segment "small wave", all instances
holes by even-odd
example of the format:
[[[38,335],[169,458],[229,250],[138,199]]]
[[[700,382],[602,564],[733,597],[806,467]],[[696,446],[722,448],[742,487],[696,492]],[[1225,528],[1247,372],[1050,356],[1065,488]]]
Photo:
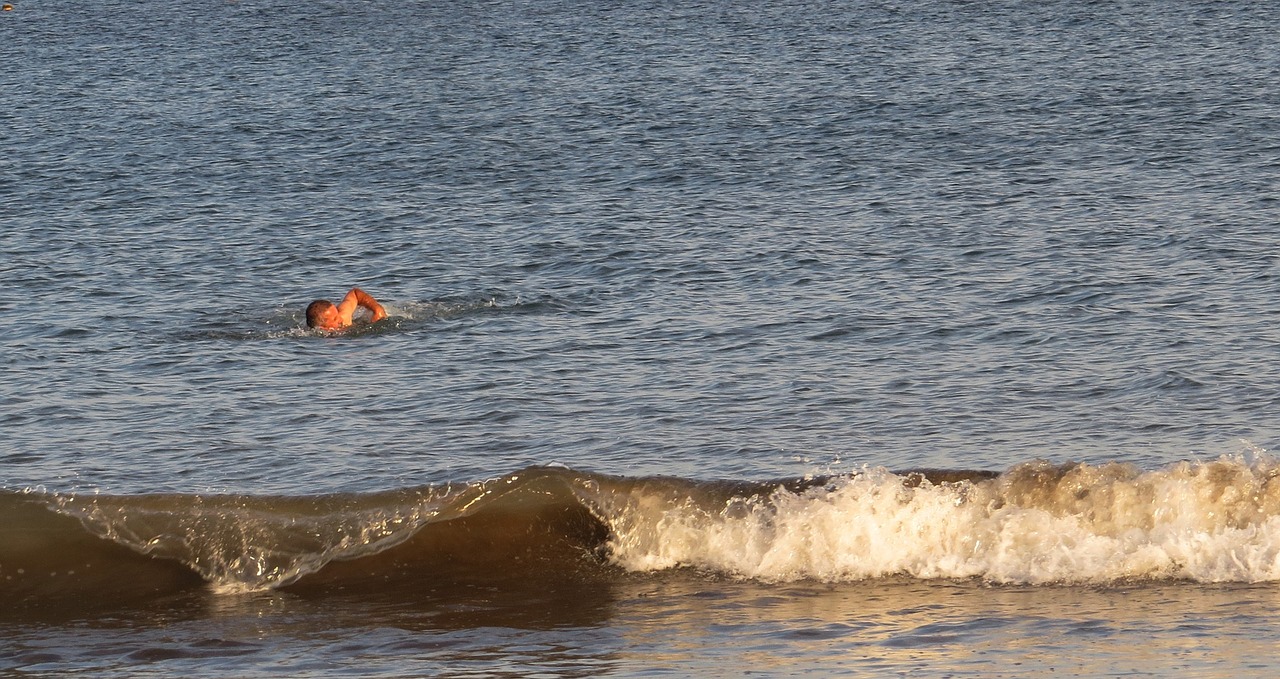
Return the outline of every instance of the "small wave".
[[[902,576],[924,579],[976,578],[995,583],[1105,583],[1138,579],[1207,582],[1280,581],[1280,465],[1267,455],[1176,464],[1148,472],[1126,464],[1052,464],[1034,460],[1003,471],[925,471],[897,473],[875,468],[837,476],[765,482],[612,477],[559,467],[536,467],[489,481],[405,489],[386,493],[306,496],[166,495],[122,496],[0,492],[0,596],[33,607],[48,597],[154,596],[204,583],[218,592],[408,586],[447,577],[487,581],[565,577],[614,577],[626,573],[686,569],[769,583],[808,580],[835,582]]]
[[[384,550],[407,539],[426,522],[448,508],[452,490],[445,488],[366,496],[281,497],[173,495],[134,496],[52,496],[50,506],[61,514],[77,518],[90,533],[150,557],[173,560],[187,565],[218,590],[226,592],[253,591],[283,586],[337,558],[350,559]]]

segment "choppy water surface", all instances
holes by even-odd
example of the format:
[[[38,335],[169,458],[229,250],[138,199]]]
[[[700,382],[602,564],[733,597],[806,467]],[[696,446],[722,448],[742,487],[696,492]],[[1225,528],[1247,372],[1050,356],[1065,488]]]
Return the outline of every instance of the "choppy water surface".
[[[1272,672],[1280,541],[1276,457],[1280,119],[1275,12],[1250,3],[728,3],[108,2],[82,6],[24,0],[0,15],[0,39],[15,57],[0,73],[0,337],[1,608],[0,668],[42,674],[233,676],[372,675],[911,674],[938,676],[1168,674],[1234,676]],[[360,284],[387,305],[391,319],[332,338],[302,330],[302,307]]]

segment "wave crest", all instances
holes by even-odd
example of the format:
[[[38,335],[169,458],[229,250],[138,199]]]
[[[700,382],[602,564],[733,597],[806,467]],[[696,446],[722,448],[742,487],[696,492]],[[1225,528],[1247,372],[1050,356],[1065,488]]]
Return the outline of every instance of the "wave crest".
[[[813,580],[842,581],[901,575],[922,578],[980,578],[999,583],[1093,583],[1132,579],[1186,579],[1201,582],[1254,582],[1280,579],[1280,489],[1275,462],[1265,458],[1249,464],[1235,457],[1202,463],[1183,462],[1161,470],[1144,472],[1125,465],[1024,463],[994,478],[935,482],[876,469],[833,480],[801,491],[780,487],[769,494],[732,498],[717,506],[685,500],[660,509],[653,494],[640,490],[622,494],[605,502],[612,534],[610,546],[613,561],[632,571],[689,567],[767,581]]]

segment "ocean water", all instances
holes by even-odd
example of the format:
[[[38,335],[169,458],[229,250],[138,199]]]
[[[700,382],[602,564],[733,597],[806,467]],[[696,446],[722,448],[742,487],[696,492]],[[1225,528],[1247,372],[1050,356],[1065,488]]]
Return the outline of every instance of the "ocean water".
[[[0,673],[36,676],[564,676],[1264,676],[1276,673],[1280,595],[1280,397],[1280,13],[1251,2],[709,2],[145,0],[17,0],[0,20],[0,283]],[[391,318],[331,336],[303,328],[302,308],[358,285],[381,300]]]

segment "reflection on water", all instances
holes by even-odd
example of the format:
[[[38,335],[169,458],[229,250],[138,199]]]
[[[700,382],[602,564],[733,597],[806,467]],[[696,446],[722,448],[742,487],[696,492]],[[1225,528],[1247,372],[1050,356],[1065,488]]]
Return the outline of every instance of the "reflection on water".
[[[577,588],[451,587],[445,595],[426,582],[421,592],[369,597],[368,592],[312,598],[282,592],[223,596],[206,591],[190,592],[157,604],[90,619],[0,628],[9,646],[0,652],[0,671],[17,669],[53,675],[136,676],[140,666],[151,667],[167,676],[289,676],[348,673],[360,676],[489,675],[497,669],[512,675],[597,676],[609,671],[618,642],[607,621],[608,590],[589,585]]]
[[[790,585],[782,588],[751,583],[713,583],[666,579],[629,583],[620,596],[613,625],[624,631],[626,650],[619,662],[626,674],[671,673],[718,674],[723,667],[750,667],[766,674],[810,674],[948,676],[1048,675],[1097,676],[1135,673],[1162,676],[1235,677],[1277,667],[1271,657],[1280,631],[1270,613],[1280,601],[1280,592],[1269,586],[1207,586],[1170,584],[1099,588],[987,586],[977,582],[877,581],[837,585]],[[1135,649],[1135,635],[1144,643]]]
[[[1250,585],[1135,584],[1111,587],[989,586],[976,582],[880,580],[834,585],[808,583],[777,585],[712,579],[686,572],[556,584],[432,586],[380,596],[368,591],[315,597],[284,593],[227,596],[195,591],[150,606],[86,620],[6,627],[0,669],[54,675],[133,676],[142,666],[169,676],[295,676],[308,673],[354,673],[364,676],[738,676],[746,669],[767,675],[924,676],[1098,676],[1124,674],[1215,677],[1268,674],[1278,666],[1271,657],[1280,633],[1272,612],[1280,602],[1280,589]]]

